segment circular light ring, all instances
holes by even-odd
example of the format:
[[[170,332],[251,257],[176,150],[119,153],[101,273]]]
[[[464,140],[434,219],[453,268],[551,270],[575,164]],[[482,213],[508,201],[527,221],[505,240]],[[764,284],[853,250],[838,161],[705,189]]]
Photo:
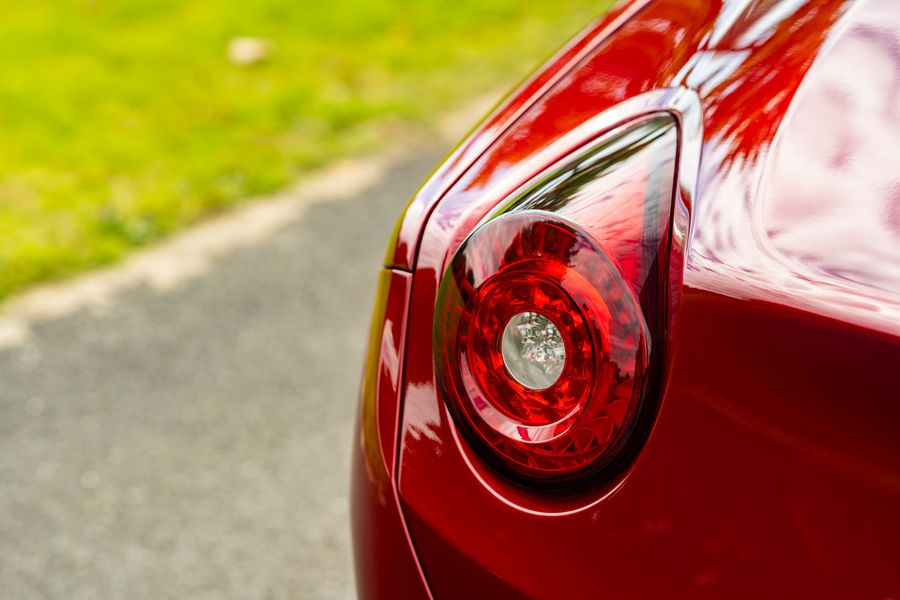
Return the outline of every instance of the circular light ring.
[[[534,481],[560,481],[580,475],[604,464],[633,422],[647,374],[649,334],[640,306],[614,264],[593,240],[573,224],[551,213],[525,211],[507,214],[485,224],[473,233],[455,254],[443,278],[435,312],[435,355],[438,378],[455,420],[465,435],[513,474]],[[555,383],[544,389],[528,388],[512,376],[502,357],[502,335],[512,316],[525,312],[539,313],[557,327],[565,345],[565,362]]]
[[[461,372],[467,395],[474,403],[484,421],[507,436],[529,442],[549,439],[564,431],[577,411],[586,401],[594,374],[593,361],[578,360],[578,356],[593,355],[594,346],[586,323],[578,307],[563,289],[545,274],[533,274],[539,269],[555,271],[559,263],[535,263],[529,261],[518,268],[494,277],[477,290],[471,302],[472,312],[463,314],[458,342]],[[559,325],[567,347],[567,359],[560,376],[554,385],[542,390],[528,389],[509,374],[502,357],[502,335],[508,321],[513,315],[526,311],[538,312]],[[483,403],[477,400],[482,395],[491,401]]]

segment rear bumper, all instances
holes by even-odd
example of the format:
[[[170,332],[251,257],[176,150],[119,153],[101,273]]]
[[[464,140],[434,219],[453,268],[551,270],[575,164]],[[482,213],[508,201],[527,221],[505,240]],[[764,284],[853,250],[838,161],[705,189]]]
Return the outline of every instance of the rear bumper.
[[[387,486],[372,476],[362,445],[359,441],[354,444],[351,489],[351,513],[357,592],[360,599],[390,598],[429,599],[430,595],[420,571],[401,517],[398,505],[390,481]]]
[[[352,453],[351,515],[357,588],[359,598],[382,598],[427,599],[431,597],[400,510],[398,496],[393,473],[400,405],[399,401],[411,274],[387,269],[381,272],[373,315],[360,397],[360,409]]]

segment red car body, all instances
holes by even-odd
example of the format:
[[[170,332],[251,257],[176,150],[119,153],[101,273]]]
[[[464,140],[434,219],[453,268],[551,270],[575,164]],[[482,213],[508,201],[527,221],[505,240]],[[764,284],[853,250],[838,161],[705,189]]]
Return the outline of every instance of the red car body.
[[[354,448],[352,510],[358,592],[364,598],[500,598],[771,597],[900,598],[900,6],[891,0],[637,0],[619,5],[563,50],[498,108],[441,166],[408,206],[390,246],[379,290],[362,393],[359,432]],[[665,335],[652,417],[634,456],[621,468],[573,492],[531,488],[499,473],[459,432],[437,382],[432,332],[440,280],[462,242],[522,185],[598,137],[643,115],[664,113],[677,119],[679,130],[677,189],[672,218]]]

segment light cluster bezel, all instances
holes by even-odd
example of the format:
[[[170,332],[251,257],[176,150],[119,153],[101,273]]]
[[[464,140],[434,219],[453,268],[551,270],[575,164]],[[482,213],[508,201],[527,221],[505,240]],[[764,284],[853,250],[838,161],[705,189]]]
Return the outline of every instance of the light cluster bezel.
[[[634,399],[635,406],[630,415],[619,424],[613,439],[602,452],[587,464],[574,469],[545,473],[510,468],[508,457],[477,433],[478,425],[464,418],[452,400],[453,392],[447,384],[452,378],[438,365],[438,381],[460,431],[473,447],[479,450],[478,455],[507,476],[530,485],[560,489],[570,487],[575,487],[612,467],[613,463],[627,461],[626,454],[621,451],[638,420],[643,420],[648,412],[643,396],[653,387],[653,381],[641,382]],[[635,151],[636,145],[628,135],[646,122],[653,120],[668,120],[667,126],[677,136],[679,122],[669,113],[654,113],[608,133],[599,144],[552,169],[548,169],[542,177],[531,182],[501,206],[457,251],[458,256],[479,230],[495,220],[513,218],[524,213],[544,213],[540,218],[549,221],[566,222],[578,231],[580,226],[558,213],[539,210],[541,197],[560,185],[566,185],[565,180],[611,157]],[[640,371],[655,374],[654,358],[650,346],[652,340],[647,324],[643,322],[641,339],[629,360],[642,363]],[[600,243],[591,233],[581,230],[581,234],[599,255],[605,255]],[[436,310],[435,346],[436,366],[440,363],[440,335],[436,326],[441,317]],[[678,150],[677,143],[672,146],[672,178],[677,179],[675,166]],[[660,265],[659,289],[665,289],[666,265]],[[637,314],[642,316],[643,300],[634,296],[632,305],[637,307]],[[657,241],[668,249],[670,232],[666,229],[664,238]],[[661,200],[671,208],[673,197],[671,189],[668,197]],[[657,314],[653,320],[658,325],[666,316]],[[541,439],[554,439],[559,437],[558,431]],[[444,280],[445,284],[453,268],[448,268]],[[660,301],[659,310],[666,310]],[[603,341],[603,335],[594,337]],[[622,286],[626,293],[629,286]]]

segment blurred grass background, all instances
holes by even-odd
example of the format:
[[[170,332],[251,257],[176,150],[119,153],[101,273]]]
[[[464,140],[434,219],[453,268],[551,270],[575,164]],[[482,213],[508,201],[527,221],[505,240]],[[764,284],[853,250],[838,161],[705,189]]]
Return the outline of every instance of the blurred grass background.
[[[224,2],[220,0],[34,0],[4,3],[0,27],[0,299],[25,286],[114,261],[129,250],[247,198],[275,190],[307,171],[344,154],[375,151],[391,143],[390,130],[400,122],[428,128],[430,118],[478,93],[515,83],[610,4],[610,0],[567,0],[523,4],[516,0],[368,0]],[[257,64],[241,66],[228,58],[229,41],[239,36],[256,36],[272,42],[271,56]]]

